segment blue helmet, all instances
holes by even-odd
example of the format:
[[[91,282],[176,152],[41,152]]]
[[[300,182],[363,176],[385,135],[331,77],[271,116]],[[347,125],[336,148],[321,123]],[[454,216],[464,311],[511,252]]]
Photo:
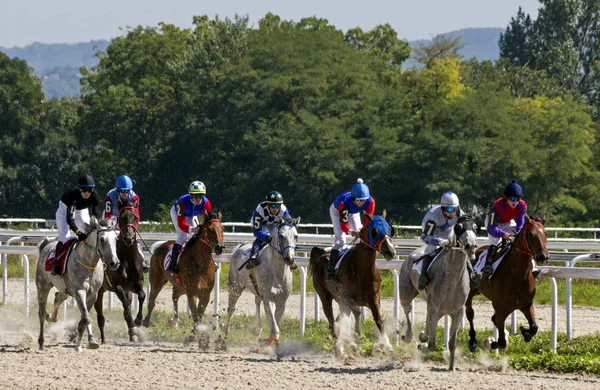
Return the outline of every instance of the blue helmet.
[[[508,197],[522,197],[523,195],[522,189],[520,185],[516,183],[516,180],[512,180],[512,182],[506,186],[505,190],[504,191],[504,195]]]
[[[267,195],[265,201],[269,204],[282,204],[283,202],[283,197],[280,192],[276,191],[270,191]]]
[[[115,188],[120,191],[123,192],[129,191],[133,189],[133,183],[130,177],[126,175],[120,175],[116,180],[115,184]]]
[[[367,185],[363,183],[363,179],[359,178],[356,184],[354,184],[351,190],[351,195],[354,199],[359,200],[365,200],[369,198],[370,196],[369,189]]]

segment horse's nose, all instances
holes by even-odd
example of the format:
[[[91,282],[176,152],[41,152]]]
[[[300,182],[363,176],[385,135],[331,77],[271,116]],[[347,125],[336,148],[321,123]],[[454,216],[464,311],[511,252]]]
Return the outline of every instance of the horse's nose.
[[[119,265],[119,261],[112,260],[108,262],[108,267],[112,270],[113,270],[117,269]]]
[[[548,260],[548,255],[547,255],[543,253],[536,256],[536,262],[539,264],[545,264]]]
[[[129,238],[125,238],[124,241],[126,245],[127,246],[131,246],[133,243],[133,239],[128,237]]]
[[[216,245],[215,248],[215,254],[217,255],[221,255],[223,251],[223,245]]]

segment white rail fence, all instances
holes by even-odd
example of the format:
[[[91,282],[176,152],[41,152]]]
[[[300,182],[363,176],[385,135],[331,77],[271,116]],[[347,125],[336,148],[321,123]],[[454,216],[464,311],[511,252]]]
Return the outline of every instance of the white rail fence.
[[[552,297],[552,349],[556,350],[558,322],[557,318],[558,296],[556,278],[562,278],[566,280],[566,327],[567,339],[571,339],[572,333],[572,278],[600,280],[600,269],[592,268],[573,268],[580,261],[600,260],[600,253],[583,253],[571,258],[566,263],[566,267],[541,267],[540,277],[547,277],[550,281],[552,289],[551,293]],[[54,238],[53,232],[27,231],[0,231],[0,245],[0,252],[2,256],[3,278],[3,303],[6,304],[8,295],[7,260],[8,254],[20,255],[24,270],[24,281],[25,315],[30,316],[30,296],[29,260],[37,258],[38,251],[36,246],[23,245],[27,242],[39,242],[47,237]],[[391,261],[377,260],[377,264],[380,269],[391,271],[394,279],[394,336],[398,335],[400,325],[401,313],[398,289],[399,273],[403,260],[397,259]],[[306,281],[309,258],[305,256],[298,256],[296,260],[300,274],[300,331],[304,334],[306,322]],[[565,251],[572,250],[593,250],[600,249],[600,243],[589,240],[580,240],[576,241],[549,241],[548,245],[549,249]],[[306,254],[312,244],[329,244],[332,240],[332,235],[301,234],[298,241],[311,244],[302,244],[306,249],[297,251]],[[251,233],[225,233],[225,240],[229,243],[249,242],[254,239]],[[214,296],[214,312],[216,321],[219,321],[220,300],[219,296],[220,288],[220,268],[218,268],[215,281]],[[163,240],[174,239],[174,234],[148,233],[143,235],[146,241],[154,242],[150,251]],[[394,239],[394,244],[404,249],[404,255],[413,248],[420,245],[421,241],[417,239]],[[230,253],[212,257],[219,263],[229,263]],[[314,294],[315,306],[315,320],[319,320],[319,303],[318,296]],[[517,326],[515,312],[511,318],[511,330],[515,335]],[[448,340],[448,317],[446,317],[445,345]],[[113,294],[109,294],[109,310],[113,305]],[[63,316],[66,316],[66,303],[63,307]],[[14,242],[21,242],[20,246],[10,245]],[[134,307],[137,311],[137,300],[134,298]],[[150,252],[145,252],[146,259],[150,258]],[[147,289],[149,295],[150,287],[148,282]]]

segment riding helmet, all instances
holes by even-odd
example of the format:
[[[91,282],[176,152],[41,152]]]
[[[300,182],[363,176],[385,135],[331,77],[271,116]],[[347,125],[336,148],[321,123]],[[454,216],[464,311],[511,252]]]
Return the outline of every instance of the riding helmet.
[[[116,180],[115,184],[115,188],[120,191],[123,192],[129,191],[133,189],[133,184],[132,180],[129,176],[125,175],[120,175]]]
[[[512,182],[506,186],[505,190],[504,191],[504,195],[508,197],[521,197],[523,196],[522,187],[518,184],[517,184],[516,180],[512,180]]]
[[[367,185],[362,182],[364,181],[360,178],[356,180],[358,181],[354,184],[351,190],[351,196],[356,200],[367,200],[370,196],[369,189]]]
[[[87,174],[85,174],[78,179],[77,186],[79,188],[94,188],[95,186],[95,181],[93,177]]]
[[[459,200],[457,195],[452,192],[447,192],[442,195],[440,202],[441,206],[451,206],[458,207],[459,205]]]
[[[272,204],[282,204],[283,202],[283,197],[280,192],[276,191],[270,191],[267,195],[265,199],[267,203]]]
[[[202,195],[206,194],[206,188],[204,184],[200,181],[195,181],[190,184],[188,189],[188,193],[192,195]]]

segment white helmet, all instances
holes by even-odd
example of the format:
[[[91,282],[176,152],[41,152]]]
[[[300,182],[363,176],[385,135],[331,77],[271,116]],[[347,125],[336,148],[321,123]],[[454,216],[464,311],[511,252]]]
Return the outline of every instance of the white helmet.
[[[453,206],[458,207],[459,205],[459,200],[457,195],[451,192],[447,192],[442,195],[440,202],[441,206]]]

